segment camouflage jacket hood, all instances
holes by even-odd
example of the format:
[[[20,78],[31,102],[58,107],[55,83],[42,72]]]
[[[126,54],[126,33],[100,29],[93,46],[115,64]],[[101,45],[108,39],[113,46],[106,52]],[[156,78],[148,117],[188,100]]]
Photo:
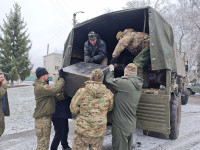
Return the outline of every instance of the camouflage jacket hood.
[[[142,83],[142,78],[141,78],[137,76],[132,76],[128,77],[123,77],[125,78],[129,78],[129,79],[131,82],[135,87],[138,91],[141,90],[143,82]]]
[[[102,82],[89,81],[88,80],[85,84],[86,91],[95,99],[102,97],[105,93],[107,89],[106,89],[105,85],[102,84]]]

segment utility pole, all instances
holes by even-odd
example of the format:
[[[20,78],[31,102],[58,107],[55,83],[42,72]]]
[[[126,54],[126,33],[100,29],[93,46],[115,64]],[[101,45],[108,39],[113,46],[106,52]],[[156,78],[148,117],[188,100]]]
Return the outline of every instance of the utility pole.
[[[73,26],[74,28],[77,22],[76,18],[76,14],[81,13],[85,13],[83,11],[79,11],[73,14]]]
[[[49,53],[49,43],[47,46],[47,56]]]

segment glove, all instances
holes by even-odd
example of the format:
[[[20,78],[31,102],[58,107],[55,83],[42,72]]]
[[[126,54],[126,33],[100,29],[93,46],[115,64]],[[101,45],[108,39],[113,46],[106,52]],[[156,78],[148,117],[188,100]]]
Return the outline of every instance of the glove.
[[[61,70],[60,68],[59,73],[59,78],[65,78],[65,73],[62,68]]]
[[[91,57],[88,62],[91,63],[95,62],[94,61],[93,57],[92,59]]]
[[[109,71],[114,71],[114,66],[115,65],[111,64],[109,66]]]
[[[110,62],[110,64],[114,64],[118,62],[117,59],[118,58],[113,57]]]

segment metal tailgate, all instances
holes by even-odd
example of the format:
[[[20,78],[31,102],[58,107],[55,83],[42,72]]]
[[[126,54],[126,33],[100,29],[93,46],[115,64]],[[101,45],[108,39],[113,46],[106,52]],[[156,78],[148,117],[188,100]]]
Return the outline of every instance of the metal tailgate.
[[[170,99],[169,95],[155,94],[146,94],[146,93],[141,95],[141,98],[139,102],[136,115],[137,115],[137,128],[140,128],[145,130],[157,132],[165,134],[170,134]]]

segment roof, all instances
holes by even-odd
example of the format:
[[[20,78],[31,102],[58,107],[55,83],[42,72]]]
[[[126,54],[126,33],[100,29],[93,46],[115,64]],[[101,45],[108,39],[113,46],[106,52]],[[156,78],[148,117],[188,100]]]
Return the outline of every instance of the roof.
[[[61,55],[62,57],[62,52],[55,52],[48,54],[42,57],[46,57],[52,55]]]

